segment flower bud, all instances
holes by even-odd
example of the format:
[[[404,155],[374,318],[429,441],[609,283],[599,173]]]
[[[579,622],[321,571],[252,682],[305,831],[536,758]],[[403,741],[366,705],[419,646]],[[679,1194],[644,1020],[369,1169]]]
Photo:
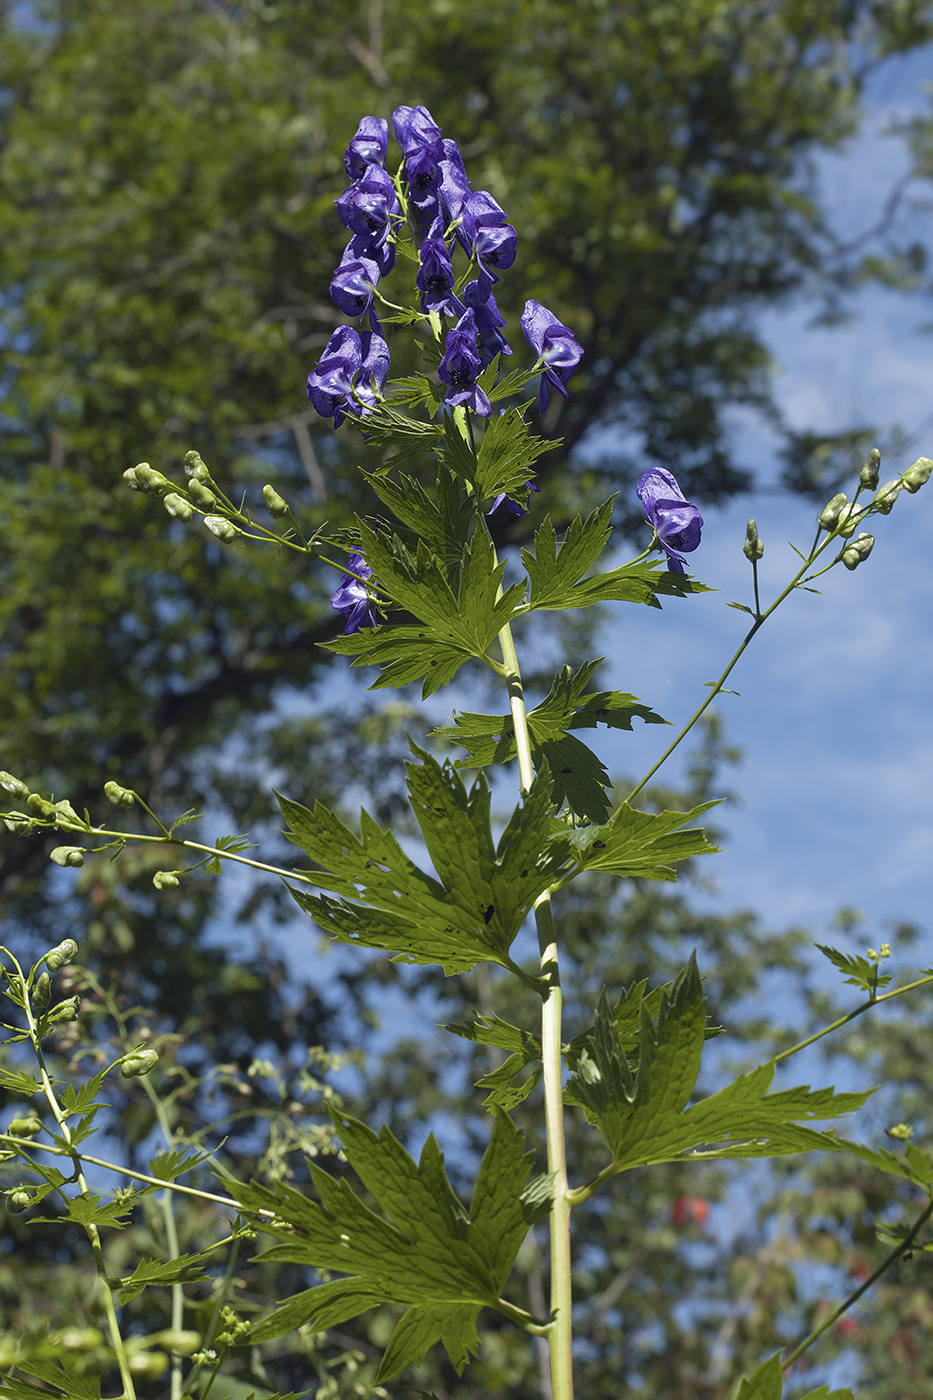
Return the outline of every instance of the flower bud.
[[[7,1196],[6,1206],[8,1213],[18,1214],[23,1212],[32,1204],[33,1198],[31,1192],[24,1188],[19,1188]]]
[[[217,538],[224,542],[229,542],[233,540],[238,532],[235,526],[224,517],[214,515],[204,516],[204,524]]]
[[[2,819],[5,826],[12,834],[23,836],[31,834],[36,828],[36,823],[24,816],[16,814],[4,815]]]
[[[139,486],[145,491],[160,495],[172,488],[172,482],[160,472],[154,469],[147,463],[141,463],[134,468],[135,478]]]
[[[872,448],[869,452],[859,477],[859,484],[862,488],[873,491],[877,489],[879,478],[879,472],[881,461],[880,451],[876,448]]]
[[[200,1333],[192,1330],[167,1328],[160,1332],[150,1335],[149,1340],[151,1344],[161,1347],[167,1351],[190,1356],[200,1345],[202,1338]]]
[[[138,1379],[154,1381],[160,1379],[168,1367],[170,1358],[163,1352],[147,1352],[131,1352],[127,1358],[127,1366],[132,1376]]]
[[[130,489],[139,492],[142,488],[136,474],[136,467],[131,467],[124,471],[122,475],[124,481]]]
[[[856,539],[849,544],[843,551],[841,557],[843,563],[850,571],[855,569],[858,565],[869,557],[875,543],[874,537],[869,534],[861,532]]]
[[[30,791],[27,785],[19,779],[4,770],[0,770],[0,788],[2,788],[17,798],[23,798],[28,796]]]
[[[189,477],[203,482],[210,479],[210,474],[199,453],[194,449],[185,454],[184,463],[185,472]]]
[[[873,502],[874,509],[880,513],[886,515],[890,513],[901,489],[901,481],[896,478],[887,482],[876,492]]]
[[[286,516],[289,512],[289,508],[283,497],[268,483],[263,488],[263,499],[267,510],[273,518],[280,518]]]
[[[889,1136],[898,1140],[908,1142],[913,1134],[913,1127],[903,1122],[897,1124],[886,1130]]]
[[[756,521],[752,518],[748,520],[745,542],[743,546],[743,553],[750,562],[755,562],[763,557],[764,547],[758,536]]]
[[[71,822],[79,823],[81,820],[72,805],[66,798],[54,804],[54,807],[57,815]]]
[[[188,490],[190,496],[198,506],[205,510],[210,510],[217,505],[217,497],[198,478],[194,477],[189,481]]]
[[[928,481],[933,469],[933,462],[929,458],[921,457],[904,473],[903,480],[904,489],[914,495]]]
[[[30,793],[27,799],[26,804],[29,810],[36,816],[48,818],[53,818],[57,816],[57,813],[55,805],[37,793]]]
[[[122,1062],[120,1068],[122,1077],[128,1079],[148,1074],[159,1062],[158,1052],[150,1048],[137,1051],[126,1057]]]
[[[41,1132],[43,1125],[35,1115],[23,1118],[14,1118],[8,1126],[7,1132],[13,1136],[23,1138],[33,1138]]]
[[[166,871],[157,871],[152,878],[152,883],[156,889],[164,889],[177,888],[179,885],[179,878],[174,872]]]
[[[47,953],[44,958],[48,971],[54,973],[73,960],[78,951],[78,945],[73,939],[67,938]]]
[[[835,528],[843,538],[849,538],[854,532],[864,513],[865,508],[854,503],[843,506],[838,515]]]
[[[48,1014],[48,1024],[53,1024],[77,1021],[80,1004],[80,996],[75,996],[58,1003]]]
[[[111,803],[125,809],[131,808],[135,802],[135,796],[132,792],[113,780],[108,780],[104,786],[104,794]]]
[[[821,528],[827,531],[834,530],[841,511],[848,501],[845,493],[838,493],[828,503],[818,517],[818,522]]]
[[[63,867],[81,867],[84,863],[84,852],[82,848],[70,846],[59,846],[52,850],[49,857],[53,862]]]
[[[189,521],[193,514],[193,508],[189,502],[177,492],[170,492],[163,497],[163,505],[169,515],[183,521]]]
[[[35,1003],[40,1009],[45,1008],[49,1004],[51,997],[51,987],[50,978],[48,972],[43,971],[37,979],[33,989],[33,999]]]

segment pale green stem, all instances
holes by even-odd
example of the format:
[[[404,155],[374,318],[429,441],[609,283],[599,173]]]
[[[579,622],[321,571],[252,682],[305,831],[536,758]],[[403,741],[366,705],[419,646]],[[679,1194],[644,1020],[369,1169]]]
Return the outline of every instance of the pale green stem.
[[[116,1312],[109,1277],[104,1260],[99,1230],[94,1223],[86,1223],[85,1228],[89,1238],[97,1272],[103,1286],[104,1305],[113,1349],[118,1363],[126,1400],[136,1400],[136,1393]],[[71,1150],[63,1154],[70,1157],[74,1165],[76,1180],[82,1194],[89,1194],[88,1184],[84,1175],[77,1147],[72,1145],[71,1133],[55,1093],[47,1068],[28,994],[24,1000],[24,1009],[46,1099],[65,1142]]]
[[[774,1056],[773,1063],[777,1063],[806,1048],[824,1036],[842,1027],[876,1005],[927,984],[933,981],[933,973],[913,982],[880,995],[876,995],[853,1010],[794,1046]]]
[[[178,1258],[181,1253],[171,1192],[167,1189],[162,1193],[161,1204],[169,1252],[172,1258]],[[161,1098],[148,1082],[148,1077],[142,1075],[141,1084],[152,1104],[168,1150],[173,1151],[174,1136]],[[176,1282],[171,1287],[171,1327],[174,1332],[180,1332],[184,1325],[184,1292],[182,1284]],[[174,1349],[171,1354],[170,1400],[181,1400],[183,1388],[183,1356]]]
[[[553,1177],[550,1231],[552,1326],[547,1330],[553,1400],[573,1400],[572,1349],[572,1285],[570,1235],[570,1204],[565,1151],[561,1043],[562,996],[559,975],[558,952],[553,926],[550,891],[544,892],[535,903],[542,980],[544,984],[542,1010],[542,1054],[549,1171]],[[534,778],[530,738],[517,653],[508,623],[499,634],[516,742],[522,793],[529,792]]]

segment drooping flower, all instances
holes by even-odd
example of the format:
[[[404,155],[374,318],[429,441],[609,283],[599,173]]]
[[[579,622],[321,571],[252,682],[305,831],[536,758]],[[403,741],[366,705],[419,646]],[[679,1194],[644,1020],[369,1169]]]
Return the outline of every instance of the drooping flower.
[[[566,327],[543,305],[533,300],[527,300],[521,319],[522,331],[527,342],[544,363],[539,395],[539,404],[542,414],[548,406],[550,387],[555,387],[563,397],[568,397],[564,386],[583,355],[583,350],[570,330]]]
[[[493,280],[497,280],[491,268],[507,269],[515,260],[517,244],[517,232],[508,222],[506,214],[488,191],[478,191],[469,195],[461,208],[462,222],[457,234],[467,252],[475,255],[481,267]]]
[[[345,190],[334,202],[343,223],[353,233],[362,237],[371,247],[385,242],[391,226],[391,218],[401,212],[392,178],[378,165],[368,165],[361,177]]]
[[[474,310],[479,343],[480,359],[487,365],[497,354],[511,355],[512,351],[501,331],[506,323],[500,312],[493,292],[491,279],[482,273],[479,278],[472,280],[463,289],[460,303],[461,311],[470,308]]]
[[[446,138],[442,142],[443,156],[439,163],[441,178],[438,194],[440,204],[446,218],[452,220],[460,217],[466,200],[470,197],[471,189],[461,154],[456,141]]]
[[[436,123],[427,108],[423,106],[411,107],[400,105],[391,115],[397,139],[406,159],[420,148],[427,146],[439,146],[442,139],[441,129]],[[439,159],[443,150],[438,150]]]
[[[421,293],[421,309],[425,312],[446,312],[452,297],[454,275],[450,254],[443,239],[443,230],[439,219],[433,223],[427,238],[423,241],[420,254],[420,267],[415,281]]]
[[[670,572],[684,573],[686,562],[677,551],[692,552],[700,543],[703,519],[698,507],[686,500],[675,477],[664,468],[654,467],[645,472],[639,481],[636,490],[649,522],[655,530],[661,547],[668,557],[668,568]]]
[[[387,380],[390,364],[389,347],[380,324],[373,309],[370,313],[370,330],[360,336],[361,362],[354,392],[354,409],[362,416],[374,408]]]
[[[352,180],[361,179],[370,165],[385,166],[388,144],[388,124],[385,120],[365,115],[361,120],[356,134],[352,139],[344,155],[344,162],[348,177]]]
[[[476,331],[475,312],[469,308],[460,318],[453,329],[447,332],[445,353],[438,368],[438,374],[441,381],[449,385],[452,392],[447,395],[445,400],[447,404],[454,407],[463,405],[471,408],[481,416],[488,417],[492,411],[488,397],[475,381],[482,367],[482,361],[476,346]]]
[[[361,340],[358,332],[351,327],[341,326],[336,329],[329,339],[320,362],[308,376],[307,393],[315,410],[323,417],[333,416],[335,429],[342,422],[346,413],[353,411],[353,382],[362,362]]]
[[[330,285],[331,298],[345,315],[361,317],[372,307],[373,299],[372,287],[391,270],[395,260],[395,246],[388,242],[372,244],[364,236],[354,235],[349,242]]]
[[[343,575],[339,586],[330,599],[331,605],[346,616],[345,634],[349,635],[365,627],[377,626],[378,619],[375,607],[371,600],[365,583],[360,580],[371,580],[373,572],[362,554],[355,552],[349,555],[348,567],[352,572]]]

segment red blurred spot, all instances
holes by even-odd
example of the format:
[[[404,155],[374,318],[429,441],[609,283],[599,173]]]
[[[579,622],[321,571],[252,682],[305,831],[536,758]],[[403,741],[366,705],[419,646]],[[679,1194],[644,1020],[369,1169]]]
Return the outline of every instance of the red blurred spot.
[[[704,1197],[688,1195],[681,1195],[676,1198],[672,1204],[670,1212],[670,1222],[675,1228],[682,1229],[691,1219],[702,1231],[708,1219],[710,1210],[709,1202]]]
[[[858,1323],[856,1319],[849,1316],[842,1316],[835,1325],[834,1330],[844,1335],[850,1335],[854,1333],[858,1330]]]

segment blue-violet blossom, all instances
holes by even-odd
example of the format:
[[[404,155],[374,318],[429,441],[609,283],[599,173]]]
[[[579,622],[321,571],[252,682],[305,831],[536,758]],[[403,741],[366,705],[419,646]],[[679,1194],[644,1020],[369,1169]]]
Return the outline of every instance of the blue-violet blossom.
[[[565,399],[568,393],[564,386],[583,355],[583,350],[570,330],[566,327],[544,306],[533,300],[527,300],[521,319],[521,326],[525,339],[544,363],[539,395],[539,404],[542,414],[548,406],[550,388],[554,386]]]
[[[685,573],[685,561],[677,551],[692,552],[700,543],[703,519],[698,507],[686,500],[673,474],[663,468],[655,467],[645,472],[639,481],[636,490],[649,522],[655,530],[661,547],[668,557],[668,570],[677,573]]]
[[[476,344],[476,331],[475,312],[469,308],[460,318],[453,329],[447,332],[445,353],[438,368],[438,374],[441,381],[449,385],[453,392],[446,396],[445,402],[454,407],[462,405],[472,408],[480,416],[488,417],[491,412],[490,400],[476,382],[482,363]]]
[[[334,202],[342,221],[351,232],[365,238],[370,246],[384,243],[390,230],[391,218],[400,214],[400,208],[392,178],[378,165],[369,165],[362,176],[344,191]]]
[[[460,298],[455,299],[456,308],[462,314],[468,307],[474,311],[479,341],[479,350],[482,363],[487,364],[498,354],[511,355],[512,351],[501,330],[507,323],[501,315],[493,292],[491,279],[482,273],[479,278],[470,281],[463,289]]]
[[[350,554],[347,567],[354,572],[344,574],[338,587],[330,599],[331,605],[346,616],[345,634],[349,635],[365,627],[377,626],[378,620],[374,605],[369,598],[366,586],[361,580],[371,578],[373,571],[366,563],[363,555],[355,552]]]
[[[477,191],[467,198],[462,207],[462,222],[458,232],[458,237],[468,253],[475,255],[481,267],[492,280],[498,280],[489,268],[507,269],[514,263],[517,245],[517,232],[507,221],[507,216],[490,193],[486,191]]]
[[[365,115],[361,120],[356,134],[350,143],[344,155],[344,162],[348,177],[354,181],[364,176],[369,165],[375,165],[384,167],[387,156],[388,142],[388,124],[385,120]]]
[[[360,368],[362,359],[360,335],[351,327],[339,326],[329,338],[321,360],[308,376],[307,393],[315,410],[323,417],[334,416],[334,428],[338,427],[347,412],[352,410],[353,380]]]
[[[373,244],[360,235],[354,235],[349,241],[330,285],[330,297],[345,315],[362,317],[371,307],[373,300],[373,286],[392,269],[395,261],[395,246],[388,242]]]
[[[423,241],[420,254],[420,266],[416,279],[417,286],[421,292],[421,309],[425,312],[446,312],[452,299],[454,276],[451,258],[443,238],[442,220],[436,219],[428,235]]]

